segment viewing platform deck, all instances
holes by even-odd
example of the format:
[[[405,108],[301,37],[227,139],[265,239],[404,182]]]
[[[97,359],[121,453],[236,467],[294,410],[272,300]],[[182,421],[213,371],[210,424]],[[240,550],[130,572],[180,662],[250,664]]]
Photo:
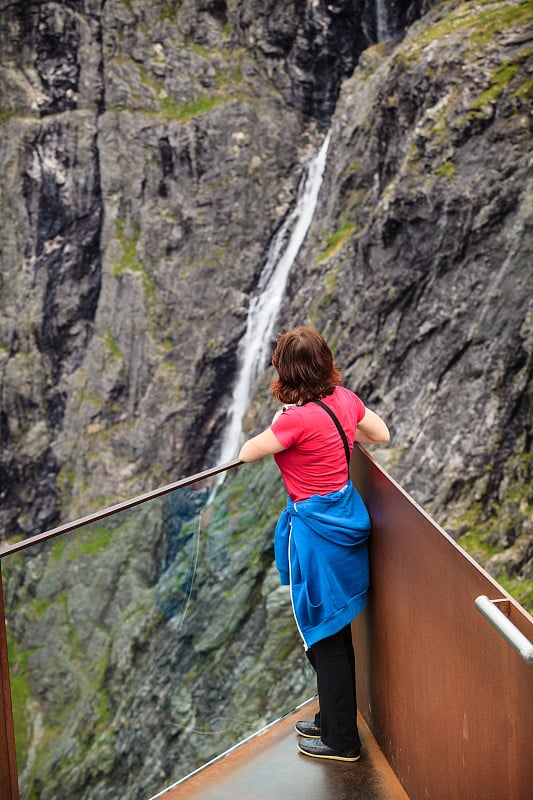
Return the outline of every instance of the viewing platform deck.
[[[298,719],[313,719],[317,706],[316,701],[311,701],[247,740],[180,783],[157,796],[163,800],[301,800],[354,800],[410,800],[395,775],[365,722],[359,714],[358,724],[362,747],[361,760],[347,763],[312,758],[302,755],[297,748],[297,736],[293,726]]]

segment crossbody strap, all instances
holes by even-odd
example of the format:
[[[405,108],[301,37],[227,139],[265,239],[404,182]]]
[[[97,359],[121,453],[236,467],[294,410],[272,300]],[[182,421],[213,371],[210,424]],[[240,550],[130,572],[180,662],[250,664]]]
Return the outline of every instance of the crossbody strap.
[[[350,451],[348,441],[345,433],[337,417],[331,409],[324,403],[320,400],[316,399],[311,401],[322,407],[329,415],[332,419],[336,426],[338,430],[343,442],[348,466],[348,471],[350,466]]]

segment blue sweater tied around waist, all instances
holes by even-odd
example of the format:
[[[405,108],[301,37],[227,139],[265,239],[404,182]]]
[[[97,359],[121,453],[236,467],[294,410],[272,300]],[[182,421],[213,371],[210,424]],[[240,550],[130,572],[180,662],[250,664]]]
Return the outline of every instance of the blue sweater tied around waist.
[[[341,630],[365,607],[369,578],[367,540],[370,533],[370,518],[364,502],[349,480],[342,489],[325,495],[316,495],[295,503],[289,498],[276,526],[274,540],[276,564],[279,571],[281,584],[290,585],[294,615],[306,649],[315,643]]]

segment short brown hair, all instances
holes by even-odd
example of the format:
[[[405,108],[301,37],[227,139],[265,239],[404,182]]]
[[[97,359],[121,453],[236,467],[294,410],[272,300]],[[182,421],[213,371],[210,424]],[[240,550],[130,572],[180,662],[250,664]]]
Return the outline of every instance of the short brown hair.
[[[277,336],[277,344],[272,359],[272,363],[278,373],[278,379],[272,382],[271,387],[274,396],[278,401],[288,403],[305,402],[332,394],[336,386],[341,383],[341,375],[334,361],[333,354],[323,337],[311,328],[300,326]]]

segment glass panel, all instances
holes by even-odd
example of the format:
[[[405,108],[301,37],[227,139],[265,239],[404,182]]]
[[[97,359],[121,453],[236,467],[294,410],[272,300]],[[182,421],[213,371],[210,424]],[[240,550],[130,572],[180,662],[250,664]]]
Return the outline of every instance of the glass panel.
[[[149,798],[315,694],[314,678],[298,636],[286,587],[281,587],[273,561],[273,529],[286,497],[275,465],[271,461],[231,471],[217,488],[207,480],[145,503],[2,559],[21,800]]]

